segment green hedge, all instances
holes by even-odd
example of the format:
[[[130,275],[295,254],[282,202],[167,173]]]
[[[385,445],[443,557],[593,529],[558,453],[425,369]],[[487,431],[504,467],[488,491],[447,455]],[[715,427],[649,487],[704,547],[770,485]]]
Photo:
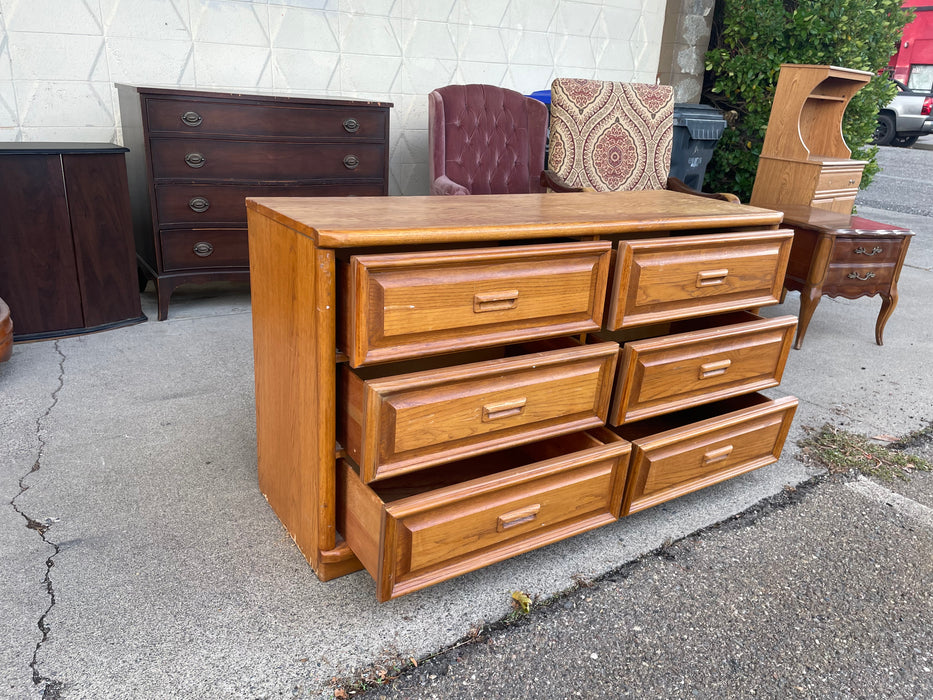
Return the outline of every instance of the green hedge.
[[[712,192],[734,192],[746,203],[750,197],[781,63],[832,65],[877,73],[883,70],[896,49],[904,27],[914,16],[911,10],[901,8],[901,0],[805,0],[798,2],[775,0],[719,0],[710,49],[706,56],[706,87],[703,101],[724,110],[729,124],[718,144],[707,169],[704,190]],[[893,97],[893,84],[877,75],[849,103],[843,123],[843,135],[855,158],[868,161],[861,185],[866,187],[878,169],[875,159],[878,148],[868,145],[874,131],[878,109]]]

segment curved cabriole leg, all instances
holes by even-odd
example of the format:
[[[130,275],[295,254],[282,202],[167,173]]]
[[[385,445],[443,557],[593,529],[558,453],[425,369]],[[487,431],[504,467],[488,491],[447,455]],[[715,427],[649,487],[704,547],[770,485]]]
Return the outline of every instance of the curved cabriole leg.
[[[890,294],[882,294],[882,305],[876,322],[875,333],[876,342],[879,346],[883,346],[883,333],[885,325],[892,314],[898,302],[898,295],[896,289],[892,288]]]
[[[821,289],[813,287],[807,287],[801,290],[800,301],[800,308],[797,331],[794,348],[799,350],[800,349],[810,321],[813,314],[821,298]]]

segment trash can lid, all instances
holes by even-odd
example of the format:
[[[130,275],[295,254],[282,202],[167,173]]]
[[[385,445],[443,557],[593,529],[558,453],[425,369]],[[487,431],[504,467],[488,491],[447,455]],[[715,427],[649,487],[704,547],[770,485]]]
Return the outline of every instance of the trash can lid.
[[[693,139],[718,140],[721,136],[726,124],[721,112],[714,107],[708,105],[679,103],[674,105],[674,117],[673,122],[675,127],[686,127]]]
[[[525,96],[541,101],[545,104],[550,105],[551,101],[551,90],[550,89],[544,90],[535,91],[530,94]]]

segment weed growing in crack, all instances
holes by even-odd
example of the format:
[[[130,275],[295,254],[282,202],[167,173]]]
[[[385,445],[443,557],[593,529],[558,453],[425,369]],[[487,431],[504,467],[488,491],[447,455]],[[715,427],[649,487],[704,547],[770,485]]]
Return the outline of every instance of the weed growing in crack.
[[[818,431],[811,428],[806,429],[808,436],[799,442],[805,458],[812,463],[825,468],[832,474],[843,474],[857,472],[884,480],[890,480],[896,478],[907,481],[913,471],[933,471],[933,463],[920,457],[904,454],[891,447],[910,444],[910,440],[917,440],[917,435],[913,434],[889,447],[874,442],[868,438],[835,427],[830,424],[825,424]],[[923,433],[928,433],[932,428],[927,428]]]

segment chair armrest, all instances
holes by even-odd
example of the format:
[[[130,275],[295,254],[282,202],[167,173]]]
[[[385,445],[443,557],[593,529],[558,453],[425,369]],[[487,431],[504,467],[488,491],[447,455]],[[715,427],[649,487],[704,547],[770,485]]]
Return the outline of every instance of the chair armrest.
[[[549,170],[545,170],[541,172],[540,181],[541,186],[556,192],[585,192],[587,188],[571,186],[554,172]]]
[[[430,188],[430,194],[435,195],[471,195],[470,191],[464,186],[457,183],[451,180],[445,175],[441,175],[435,179]]]
[[[735,195],[731,193],[704,193],[687,186],[684,182],[677,178],[669,177],[667,181],[667,189],[678,192],[700,196],[705,198],[718,199],[729,202],[736,203],[741,203],[739,198]]]

